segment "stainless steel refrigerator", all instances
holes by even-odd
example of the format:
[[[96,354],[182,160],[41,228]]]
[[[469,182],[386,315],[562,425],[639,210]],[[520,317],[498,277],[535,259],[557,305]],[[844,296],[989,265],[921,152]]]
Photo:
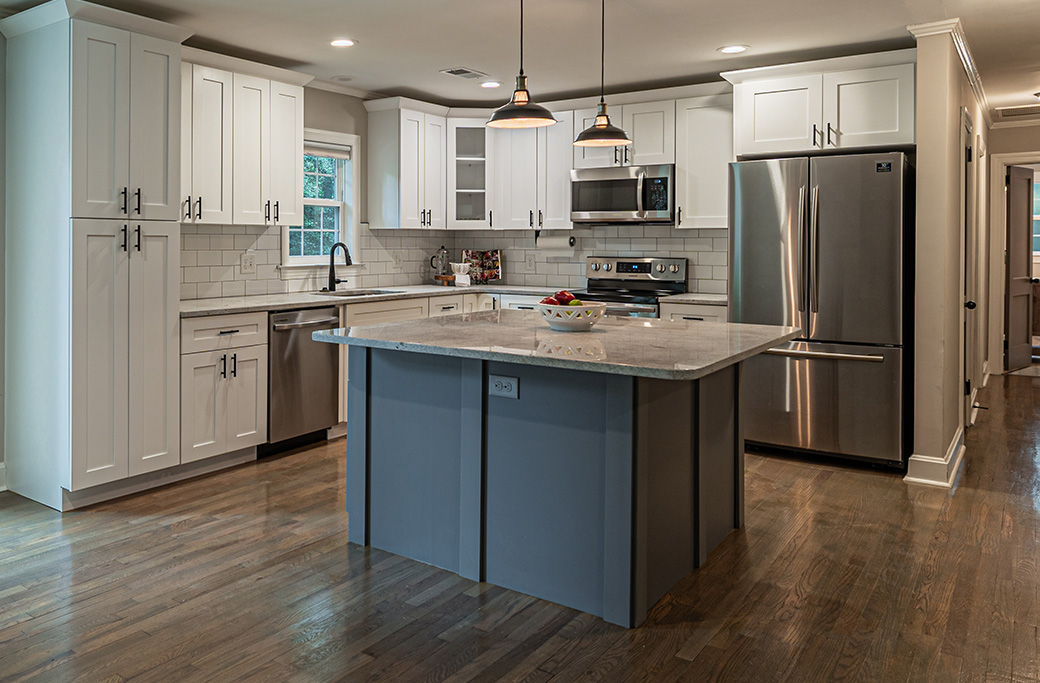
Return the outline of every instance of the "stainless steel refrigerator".
[[[907,453],[910,415],[911,307],[907,292],[912,286],[912,172],[902,152],[736,162],[730,165],[730,321],[797,326],[803,330],[801,338],[745,362],[741,397],[745,437],[750,442],[884,461],[902,461]]]

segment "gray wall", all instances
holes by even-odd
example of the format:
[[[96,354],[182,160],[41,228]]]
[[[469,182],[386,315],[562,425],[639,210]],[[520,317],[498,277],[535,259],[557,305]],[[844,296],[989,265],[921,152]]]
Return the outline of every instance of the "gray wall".
[[[358,135],[362,138],[361,166],[358,170],[360,178],[367,178],[367,151],[365,147],[367,139],[368,117],[367,112],[360,98],[313,88],[304,88],[304,126],[309,128]],[[367,222],[367,198],[362,185],[359,213],[360,221]]]

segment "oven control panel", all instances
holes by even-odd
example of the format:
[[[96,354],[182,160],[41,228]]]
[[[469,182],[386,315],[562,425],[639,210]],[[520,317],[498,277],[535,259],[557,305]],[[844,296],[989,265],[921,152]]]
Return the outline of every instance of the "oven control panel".
[[[588,256],[586,267],[586,277],[592,279],[633,280],[641,280],[671,282],[685,282],[687,277],[687,260],[683,258],[627,257],[610,257]]]

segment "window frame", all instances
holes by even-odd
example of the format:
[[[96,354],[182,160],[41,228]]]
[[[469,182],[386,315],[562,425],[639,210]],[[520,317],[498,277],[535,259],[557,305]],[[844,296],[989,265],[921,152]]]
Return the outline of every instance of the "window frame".
[[[342,254],[337,255],[337,272],[349,272],[343,269],[360,267],[360,225],[359,214],[362,176],[361,171],[361,137],[354,134],[304,128],[304,151],[325,146],[350,147],[352,171],[350,211],[348,211],[345,195],[338,200],[316,199],[306,199],[303,204],[340,206],[340,240],[347,244],[352,260],[352,265],[348,267],[342,263]],[[326,256],[289,256],[289,225],[281,228],[281,263],[278,267],[282,279],[298,279],[310,277],[320,273],[327,273],[328,261]]]

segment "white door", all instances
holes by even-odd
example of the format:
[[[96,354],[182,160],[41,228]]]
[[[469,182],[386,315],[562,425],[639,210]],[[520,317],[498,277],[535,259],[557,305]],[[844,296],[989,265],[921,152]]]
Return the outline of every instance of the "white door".
[[[1032,248],[1033,170],[1022,167],[1009,167],[1007,171],[1006,210],[1006,260],[1005,335],[1006,343],[1005,370],[1009,372],[1030,366],[1032,358]]]
[[[226,452],[225,444],[227,439],[227,379],[223,376],[227,373],[228,349],[188,354],[181,356],[181,408],[180,412],[181,426],[181,463],[187,463],[218,455]]]
[[[271,221],[272,209],[270,198],[270,144],[271,80],[235,73],[233,77],[233,168],[232,179],[233,195],[232,204],[234,225],[263,225]]]
[[[622,165],[621,148],[617,147],[581,147],[572,145],[573,160],[572,165],[574,169],[587,168],[598,168]],[[574,137],[594,123],[597,112],[597,108],[577,110],[573,112],[572,130]],[[622,106],[608,107],[608,112],[614,125],[618,125],[622,120],[624,115]],[[555,124],[554,128],[561,124]]]
[[[910,144],[915,141],[915,64],[906,64],[827,73],[823,75],[823,116],[826,148]]]
[[[498,229],[530,229],[534,227],[534,217],[538,200],[538,165],[536,129],[505,129],[494,131],[494,187],[493,228]]]
[[[124,218],[129,207],[130,73],[130,32],[80,21],[72,21],[72,97],[71,148],[72,170],[72,217],[77,218]]]
[[[423,138],[425,125],[424,114],[408,110],[400,110],[400,161],[399,172],[400,214],[397,228],[416,228],[425,227],[425,208],[423,187],[425,180],[425,170],[423,162],[424,148]]]
[[[447,127],[446,118],[426,113],[424,128],[424,175],[423,192],[426,215],[426,228],[446,228],[446,212],[445,205],[446,193],[445,176]]]
[[[267,442],[268,345],[231,348],[227,352],[227,438],[224,449],[228,452]]]
[[[179,431],[179,339],[180,228],[176,222],[143,222],[131,225],[129,250],[130,272],[129,355],[129,476],[174,466],[180,463]]]
[[[181,130],[180,83],[181,73],[180,44],[137,34],[131,34],[130,103],[130,155],[129,160],[130,216],[135,219],[158,220],[178,220],[181,206],[181,189],[180,146],[177,139]]]
[[[301,225],[303,220],[303,131],[304,91],[303,87],[271,81],[270,123],[270,198],[272,202],[272,222],[282,225]]]
[[[574,113],[570,111],[553,112],[559,123],[554,125],[537,129],[538,145],[538,206],[537,227],[547,229],[571,229],[573,225],[570,218],[571,204],[571,186],[570,173],[573,161],[573,127]]]
[[[733,159],[733,122],[732,99],[727,96],[706,96],[679,100],[676,104],[676,228],[728,228],[728,165]]]
[[[181,62],[181,96],[180,181],[180,214],[179,221],[184,222],[193,222],[195,214],[194,209],[192,182],[192,114],[193,64],[185,62]]]
[[[128,434],[129,254],[130,240],[128,225],[123,221],[82,219],[72,221],[72,329],[76,331],[72,338],[72,490],[79,490],[128,477]]]
[[[624,105],[622,112],[623,129],[628,133],[634,143],[621,149],[622,160],[625,165],[671,164],[675,162],[675,100]]]
[[[788,77],[737,84],[734,89],[734,100],[737,119],[737,154],[761,154],[822,149],[825,141],[825,131],[822,124],[823,104],[823,77],[818,74]]]
[[[192,72],[192,186],[194,207],[193,212],[195,222],[232,224],[232,126],[233,80],[230,72],[194,65]]]

